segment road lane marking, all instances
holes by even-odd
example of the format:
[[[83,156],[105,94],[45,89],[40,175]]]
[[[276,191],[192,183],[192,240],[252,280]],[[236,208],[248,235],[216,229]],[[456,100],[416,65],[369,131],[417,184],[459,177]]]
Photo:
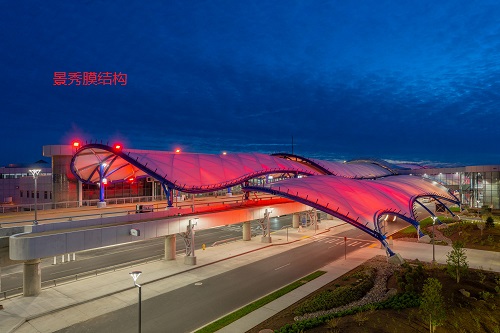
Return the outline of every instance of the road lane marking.
[[[56,272],[54,273],[50,273],[50,275],[54,275],[57,274],[71,271],[80,269],[83,267],[78,267],[76,268],[70,269]]]
[[[290,263],[289,263],[287,264],[286,264],[277,268],[274,269],[275,271],[290,265]]]

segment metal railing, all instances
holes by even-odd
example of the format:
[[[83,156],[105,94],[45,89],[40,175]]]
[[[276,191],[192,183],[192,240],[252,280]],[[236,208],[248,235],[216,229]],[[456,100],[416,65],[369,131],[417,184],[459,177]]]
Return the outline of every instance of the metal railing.
[[[61,216],[57,217],[39,218],[37,222],[61,222],[77,220],[84,218],[90,219],[132,214],[138,213],[136,206],[133,205],[129,206],[123,206],[124,210],[112,212],[103,212],[87,214],[69,215]],[[232,198],[229,197],[223,198],[219,201],[205,202],[194,202],[194,207],[207,207],[211,206],[242,203],[247,201],[241,198]],[[173,208],[188,208],[193,207],[193,202],[187,201],[183,201],[181,202],[175,202]],[[26,220],[7,222],[0,222],[0,228],[4,225],[13,225],[34,222],[30,219]],[[167,208],[167,203],[158,203],[153,205],[153,212],[163,210]],[[254,201],[271,200],[277,198],[272,196],[266,196],[264,197],[259,197],[256,199],[252,199],[249,201]],[[152,202],[151,197],[135,197],[138,198],[149,198],[150,200],[144,202]],[[136,199],[134,198],[123,198],[126,199]],[[114,198],[109,200],[115,200]],[[139,203],[137,200],[135,203]]]
[[[37,210],[48,210],[66,208],[72,208],[87,207],[96,206],[100,199],[88,199],[90,200],[74,201],[67,201],[55,203],[52,202],[40,203],[37,204]],[[105,199],[106,204],[124,204],[129,203],[148,202],[165,200],[165,196],[140,196],[138,197],[133,197],[113,198]],[[35,211],[35,204],[20,204],[18,205],[0,205],[0,213],[10,212]]]
[[[149,258],[141,259],[100,269],[93,270],[77,274],[55,279],[46,280],[42,282],[42,289],[47,289],[55,287],[59,285],[70,283],[96,276],[114,272],[118,270],[128,269],[133,266],[140,264],[146,264],[152,262],[159,261],[163,259],[164,255],[157,255]],[[23,287],[19,287],[7,290],[1,292],[4,299],[11,298],[19,296],[23,293]]]

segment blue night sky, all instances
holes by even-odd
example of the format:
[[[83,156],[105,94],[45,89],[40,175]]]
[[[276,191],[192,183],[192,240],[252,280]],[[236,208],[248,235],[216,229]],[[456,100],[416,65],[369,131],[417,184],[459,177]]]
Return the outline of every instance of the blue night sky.
[[[0,164],[33,162],[41,158],[42,145],[69,144],[74,137],[84,140],[120,141],[129,148],[171,150],[178,146],[185,151],[215,153],[230,151],[290,152],[293,134],[296,153],[310,157],[341,160],[359,157],[375,157],[397,160],[442,162],[464,164],[500,164],[500,1],[370,0],[328,1],[313,0],[199,1],[4,1],[0,3],[0,101],[1,119]],[[53,86],[54,72],[121,72],[129,75],[126,86]]]

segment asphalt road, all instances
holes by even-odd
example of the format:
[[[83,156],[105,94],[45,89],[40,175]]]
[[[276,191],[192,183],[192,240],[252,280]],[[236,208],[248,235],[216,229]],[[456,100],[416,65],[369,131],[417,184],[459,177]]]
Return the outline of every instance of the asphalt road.
[[[123,267],[137,261],[142,261],[158,259],[164,255],[164,238],[159,238],[150,240],[81,252],[76,254],[76,261],[67,261],[61,264],[61,256],[57,257],[57,264],[52,266],[53,258],[46,258],[42,260],[42,286],[70,280],[89,275],[111,270],[115,267]],[[240,224],[196,231],[195,246],[197,250],[201,249],[202,244],[209,246],[215,242],[235,238],[240,238],[242,233]],[[6,291],[10,294],[22,291],[22,264],[2,268],[2,291]],[[270,219],[271,230],[280,230],[283,226],[293,224],[291,215]],[[184,252],[185,247],[183,239],[178,236],[176,246],[178,254]],[[256,234],[261,232],[256,221],[252,221],[252,233]],[[423,217],[428,215],[421,207],[417,207],[417,213]],[[400,227],[393,228],[389,226],[388,230],[394,231]],[[360,237],[365,237],[359,230]]]
[[[158,259],[164,256],[164,238],[158,238],[150,240],[131,243],[122,245],[80,252],[76,254],[76,261],[68,261],[66,256],[66,263],[61,263],[61,256],[57,257],[58,264],[52,266],[53,258],[47,258],[42,260],[42,286],[61,282],[97,273],[111,270],[116,266],[129,265],[136,261],[142,261]],[[214,242],[229,239],[242,237],[241,225],[229,225],[221,227],[196,231],[195,236],[195,249],[201,249],[202,243],[211,246]],[[2,291],[7,291],[11,290],[14,292],[22,290],[23,272],[22,274],[23,264],[11,266],[3,269],[2,274]],[[271,230],[275,230],[279,229],[284,225],[291,224],[292,220],[291,216],[282,216],[284,217],[271,219]],[[176,240],[177,253],[182,253],[185,249],[185,244],[181,237],[177,235]],[[258,223],[255,220],[252,224],[252,230],[253,234],[261,232],[257,227]]]
[[[275,290],[301,278],[306,275],[319,269],[328,263],[344,256],[343,236],[358,238],[347,243],[360,242],[355,246],[347,246],[347,255],[361,246],[366,246],[373,243],[370,237],[357,230],[354,230],[334,236],[320,236],[315,241],[279,254],[215,276],[201,281],[195,285],[189,285],[155,297],[142,302],[142,314],[143,332],[190,332]],[[59,331],[68,333],[87,332],[137,332],[137,304],[92,319]]]

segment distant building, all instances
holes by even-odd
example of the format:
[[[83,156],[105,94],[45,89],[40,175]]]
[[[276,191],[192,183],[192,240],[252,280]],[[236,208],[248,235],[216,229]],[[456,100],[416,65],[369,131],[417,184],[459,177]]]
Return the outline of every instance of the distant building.
[[[5,205],[14,205],[33,204],[36,195],[39,204],[48,203],[52,203],[53,198],[52,179],[52,167],[46,162],[41,160],[32,164],[26,165],[11,164],[4,167],[0,167],[0,204]],[[34,191],[34,180],[28,171],[31,169],[42,169],[37,181],[37,192]]]
[[[475,208],[481,208],[484,206],[494,209],[500,209],[500,165],[485,165],[481,166],[470,166],[447,168],[429,168],[406,171],[407,174],[412,174],[430,178],[443,184],[458,194],[457,196],[463,205]]]

